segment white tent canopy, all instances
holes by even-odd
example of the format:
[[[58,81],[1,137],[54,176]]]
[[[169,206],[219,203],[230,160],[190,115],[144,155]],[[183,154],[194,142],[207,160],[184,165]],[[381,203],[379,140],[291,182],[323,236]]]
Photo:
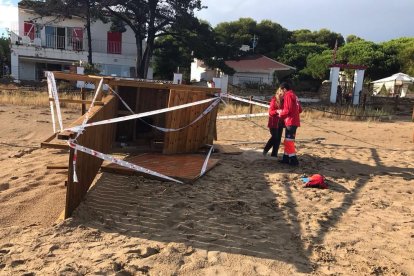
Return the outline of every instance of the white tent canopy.
[[[405,97],[407,93],[408,89],[408,85],[414,83],[414,78],[406,74],[402,73],[397,73],[393,75],[392,76],[371,82],[373,85],[373,89],[374,95],[375,95],[379,94],[381,90],[386,89],[388,95],[394,96],[398,95],[401,97]]]

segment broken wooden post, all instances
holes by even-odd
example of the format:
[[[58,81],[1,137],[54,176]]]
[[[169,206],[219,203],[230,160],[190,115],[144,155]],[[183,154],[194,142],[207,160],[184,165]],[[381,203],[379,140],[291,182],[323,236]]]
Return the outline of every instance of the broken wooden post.
[[[81,89],[81,99],[82,101],[86,100],[85,90],[84,92],[83,87],[79,88]],[[81,113],[83,116],[86,112],[86,104],[84,103],[82,103]]]
[[[253,112],[253,104],[251,103],[253,99],[253,96],[250,96],[249,99],[250,100],[249,107],[249,114],[252,114]]]

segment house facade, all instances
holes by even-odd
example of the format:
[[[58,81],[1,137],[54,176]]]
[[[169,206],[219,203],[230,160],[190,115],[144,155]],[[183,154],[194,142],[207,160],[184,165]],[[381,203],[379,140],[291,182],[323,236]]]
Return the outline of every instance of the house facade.
[[[88,62],[88,43],[84,19],[74,16],[70,18],[57,18],[53,16],[42,17],[30,10],[19,4],[18,14],[19,22],[19,32],[11,32],[11,76],[17,80],[41,80],[44,76],[44,71],[49,70],[70,72],[76,64]],[[99,20],[91,23],[92,49],[93,63],[97,65],[103,75],[110,75],[124,77],[135,77],[136,53],[135,35],[129,27],[124,33],[110,31],[110,23],[106,24]],[[152,71],[150,68],[147,78],[152,78]]]
[[[231,60],[225,61],[226,65],[234,69],[235,73],[227,79],[231,85],[242,85],[250,83],[265,84],[271,85],[276,79],[282,78],[294,72],[296,69],[288,65],[284,64],[262,55],[254,55],[243,57],[237,60]],[[200,60],[195,59],[191,66],[191,79],[194,80],[199,81],[203,79],[207,81],[211,80],[214,77],[220,77],[220,73],[213,69],[209,68]]]

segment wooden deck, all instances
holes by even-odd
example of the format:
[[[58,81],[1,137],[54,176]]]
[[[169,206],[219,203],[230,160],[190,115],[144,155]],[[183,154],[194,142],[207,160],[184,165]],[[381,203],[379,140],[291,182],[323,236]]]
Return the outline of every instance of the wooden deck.
[[[196,154],[178,154],[168,155],[157,153],[145,153],[139,155],[126,158],[125,161],[129,162],[134,164],[168,176],[187,183],[191,183],[200,177],[200,174],[206,155]],[[108,172],[129,175],[141,175],[152,178],[156,178],[156,177],[127,168],[111,163],[104,163],[101,167],[101,171]],[[219,161],[219,159],[210,158],[207,167],[206,171],[208,171],[214,167]]]

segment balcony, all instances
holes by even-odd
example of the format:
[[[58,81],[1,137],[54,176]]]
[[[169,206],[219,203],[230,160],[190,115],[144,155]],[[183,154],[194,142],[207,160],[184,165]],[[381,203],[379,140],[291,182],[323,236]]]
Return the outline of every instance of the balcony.
[[[13,32],[12,31],[10,37],[12,45],[20,45],[37,48],[54,49],[79,52],[88,51],[88,43],[87,38],[82,38],[71,36],[65,36],[45,34],[46,35],[34,34],[33,33],[20,36]],[[136,45],[132,43],[92,39],[92,51],[96,53],[100,53],[124,55],[136,55]]]

